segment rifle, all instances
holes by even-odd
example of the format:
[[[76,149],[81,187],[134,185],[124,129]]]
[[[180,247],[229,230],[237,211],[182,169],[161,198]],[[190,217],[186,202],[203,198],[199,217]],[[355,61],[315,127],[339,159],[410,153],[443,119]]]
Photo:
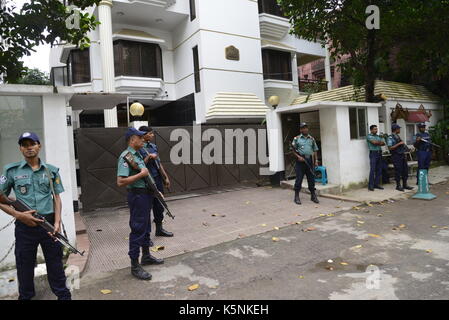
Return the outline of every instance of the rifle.
[[[161,192],[158,190],[155,182],[150,173],[149,172],[148,176],[144,177],[145,184],[148,190],[154,193],[154,195],[156,198],[161,204],[165,209],[167,211],[167,215],[173,219],[175,218],[170,211],[168,207],[166,202],[162,196]],[[139,170],[139,168],[137,164],[134,160],[132,153],[128,152],[124,157],[124,159],[129,166],[135,170]]]
[[[304,161],[306,165],[312,174],[315,179],[316,177],[314,170],[311,167],[304,155],[302,155],[295,150],[293,149],[295,148],[291,148],[294,153],[304,158]],[[313,155],[312,157],[312,162],[313,160]]]
[[[157,169],[159,172],[162,177],[162,173],[160,165],[160,159],[158,154],[158,157],[154,160],[156,164]],[[142,148],[145,152],[147,155],[148,157],[150,154],[147,150],[146,148]],[[168,191],[171,192],[170,188],[167,187]]]
[[[37,224],[46,230],[46,231],[52,233],[56,233],[52,237],[59,242],[65,247],[72,253],[79,254],[83,256],[85,251],[81,252],[71,245],[66,237],[60,233],[55,231],[54,226],[50,223],[41,215],[34,212],[33,217],[44,221]],[[8,200],[8,204],[12,206],[16,210],[20,212],[32,211],[33,209],[25,203],[19,199],[13,201],[7,198]]]
[[[432,145],[433,146],[440,148],[442,147],[429,141],[423,138],[421,138],[421,141],[423,141]]]
[[[402,141],[402,140],[398,134],[394,133],[391,134],[395,137],[396,141],[398,141],[398,143]],[[408,148],[407,144],[404,143],[403,145],[404,147],[405,153],[409,153],[411,151],[409,147]]]

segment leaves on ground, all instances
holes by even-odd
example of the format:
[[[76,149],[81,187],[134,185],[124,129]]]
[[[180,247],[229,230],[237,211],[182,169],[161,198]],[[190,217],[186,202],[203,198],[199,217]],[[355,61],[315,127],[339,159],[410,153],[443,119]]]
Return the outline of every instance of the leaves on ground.
[[[329,217],[332,217],[336,215],[332,213],[330,213],[326,215]]]
[[[432,249],[428,249],[427,248],[426,253],[432,253],[433,252]]]
[[[275,228],[274,226],[274,230],[279,230],[280,228],[276,226]]]
[[[189,292],[190,291],[193,291],[198,289],[199,288],[199,284],[194,284],[188,287]]]
[[[357,221],[358,224],[364,224],[364,221],[359,221],[361,220]]]
[[[276,237],[272,237],[272,241],[274,242],[278,242],[280,239]]]
[[[356,210],[360,210],[360,207],[356,206],[355,205],[352,209]]]
[[[300,279],[304,279],[304,276],[301,275],[297,277]]]
[[[266,227],[268,225],[266,224],[261,224],[262,227]]]
[[[333,271],[335,269],[331,266],[326,266],[326,269],[330,271]]]
[[[104,289],[100,290],[101,293],[105,295],[108,294],[112,293],[112,291],[108,289]]]
[[[344,262],[340,262],[340,264],[344,266],[348,265],[348,263]]]
[[[203,222],[202,225],[206,227],[210,226],[211,225],[206,222]]]
[[[303,232],[307,232],[316,230],[316,228],[314,227],[309,227],[305,229],[302,229]]]
[[[216,217],[226,217],[226,215],[222,214],[211,214],[211,216]]]
[[[376,238],[381,238],[381,236],[376,234],[369,233],[368,236],[370,236]]]
[[[363,247],[362,245],[357,245],[353,247],[351,249],[355,250],[353,249],[359,249]]]
[[[156,247],[152,247],[151,250],[151,251],[156,252],[161,251],[165,249],[165,246],[154,246]]]
[[[246,205],[251,204],[251,201],[246,201],[245,203]]]

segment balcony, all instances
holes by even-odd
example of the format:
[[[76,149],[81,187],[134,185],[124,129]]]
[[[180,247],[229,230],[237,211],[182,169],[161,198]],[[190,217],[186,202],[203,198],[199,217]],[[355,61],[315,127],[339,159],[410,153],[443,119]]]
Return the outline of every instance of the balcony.
[[[163,8],[167,8],[175,4],[176,2],[176,0],[136,0],[131,0],[130,3],[137,2],[139,2],[149,4],[154,6]]]
[[[284,38],[287,34],[290,29],[290,24],[288,19],[268,14],[264,13],[259,14],[260,24],[260,32],[262,37],[270,37],[278,40]]]
[[[160,96],[164,89],[164,82],[162,79],[158,78],[134,77],[135,76],[115,76],[115,84],[116,92],[119,92],[135,94],[140,94],[154,98]]]

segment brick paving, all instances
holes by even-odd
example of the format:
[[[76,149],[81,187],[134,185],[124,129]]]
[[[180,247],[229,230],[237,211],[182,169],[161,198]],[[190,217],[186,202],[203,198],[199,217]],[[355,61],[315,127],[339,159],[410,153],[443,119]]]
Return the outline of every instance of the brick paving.
[[[282,228],[288,225],[314,218],[321,215],[347,210],[355,204],[332,199],[320,198],[320,205],[310,202],[310,194],[300,194],[303,204],[299,206],[293,203],[293,191],[284,189],[267,187],[250,188],[172,201],[168,203],[172,213],[176,216],[175,220],[166,217],[164,225],[166,229],[175,233],[173,238],[154,237],[154,223],[151,237],[155,246],[165,246],[164,250],[152,253],[159,258],[165,258],[204,248],[239,238],[262,233],[272,230],[276,227]],[[86,274],[111,271],[124,268],[129,266],[128,249],[129,225],[129,212],[127,208],[118,208],[114,209],[105,209],[83,216],[91,244],[89,257],[85,271]]]

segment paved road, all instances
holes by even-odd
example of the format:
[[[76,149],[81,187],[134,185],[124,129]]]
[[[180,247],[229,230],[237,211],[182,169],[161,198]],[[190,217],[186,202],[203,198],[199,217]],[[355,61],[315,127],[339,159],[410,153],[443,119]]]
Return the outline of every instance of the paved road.
[[[299,225],[290,225],[283,228],[217,245],[166,259],[165,265],[145,268],[154,275],[153,280],[149,282],[135,280],[130,276],[128,268],[104,274],[89,274],[81,279],[81,286],[74,294],[74,299],[449,299],[449,183],[431,186],[438,198],[430,202],[408,199],[380,205],[358,207],[331,215],[315,218]],[[188,287],[199,283],[198,289],[189,292]],[[53,298],[48,292],[36,298]],[[110,294],[101,294],[102,289],[112,290]]]

